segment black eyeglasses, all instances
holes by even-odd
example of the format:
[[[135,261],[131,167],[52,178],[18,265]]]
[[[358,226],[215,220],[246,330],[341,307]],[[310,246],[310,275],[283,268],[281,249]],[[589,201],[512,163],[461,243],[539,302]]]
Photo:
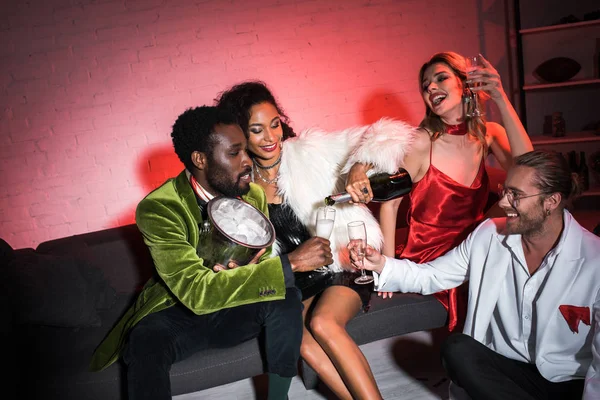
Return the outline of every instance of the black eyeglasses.
[[[514,208],[517,208],[521,199],[543,195],[548,193],[543,192],[535,194],[529,195],[519,195],[514,193],[511,189],[507,189],[503,187],[500,183],[498,186],[498,192],[501,200],[506,195],[508,203]]]

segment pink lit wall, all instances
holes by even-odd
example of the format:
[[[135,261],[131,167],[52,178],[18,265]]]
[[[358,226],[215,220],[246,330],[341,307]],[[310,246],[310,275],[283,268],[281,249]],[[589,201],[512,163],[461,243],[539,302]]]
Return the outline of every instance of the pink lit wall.
[[[253,0],[178,0],[34,0],[3,2],[0,25],[0,236],[15,248],[34,247],[46,240],[133,223],[135,206],[146,193],[183,168],[172,152],[169,133],[175,118],[188,107],[211,103],[219,91],[245,79],[262,79],[270,85],[291,118],[296,132],[314,125],[334,129],[371,122],[383,116],[396,117],[417,125],[424,113],[416,80],[419,67],[434,52],[452,50],[465,54],[482,51],[502,72],[506,82],[511,68],[506,30],[507,13],[505,0]]]

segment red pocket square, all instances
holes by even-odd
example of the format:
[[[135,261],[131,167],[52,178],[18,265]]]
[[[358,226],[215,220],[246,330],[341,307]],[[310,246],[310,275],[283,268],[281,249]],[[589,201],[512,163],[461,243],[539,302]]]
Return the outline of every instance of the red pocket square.
[[[572,332],[578,333],[578,327],[580,321],[589,326],[590,324],[590,315],[591,315],[589,307],[583,307],[567,305],[560,305],[559,309],[561,313],[567,322]]]

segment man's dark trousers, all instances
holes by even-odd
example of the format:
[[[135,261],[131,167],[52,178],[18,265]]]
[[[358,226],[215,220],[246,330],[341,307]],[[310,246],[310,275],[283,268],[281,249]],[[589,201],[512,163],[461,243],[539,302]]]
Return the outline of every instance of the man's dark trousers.
[[[539,372],[535,364],[525,363],[508,358],[495,352],[466,334],[455,334],[448,337],[442,347],[442,362],[452,381],[466,391],[473,400],[559,400],[582,399],[584,384],[583,379],[554,383],[544,378]]]
[[[131,330],[123,356],[124,361],[127,365],[128,400],[164,400],[172,398],[169,372],[172,364],[202,350],[210,348],[227,348],[257,337],[264,331],[265,337],[265,349],[268,372],[285,377],[292,377],[296,375],[303,329],[301,294],[297,288],[287,288],[285,299],[255,303],[221,310],[210,314],[197,315],[181,304],[176,305],[145,317]]]

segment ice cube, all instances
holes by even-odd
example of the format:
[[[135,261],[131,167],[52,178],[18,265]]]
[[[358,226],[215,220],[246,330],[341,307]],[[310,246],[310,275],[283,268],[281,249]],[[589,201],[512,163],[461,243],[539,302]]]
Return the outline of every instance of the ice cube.
[[[219,222],[219,226],[226,234],[231,235],[237,231],[237,226],[236,222],[232,219],[228,218],[224,218]]]
[[[246,236],[242,234],[236,233],[232,235],[231,235],[234,239],[244,244],[248,244],[248,240]]]
[[[257,235],[257,234],[253,232],[249,232],[249,234],[247,236],[247,244],[254,246],[256,246],[260,245],[264,243],[263,236],[264,235]]]

